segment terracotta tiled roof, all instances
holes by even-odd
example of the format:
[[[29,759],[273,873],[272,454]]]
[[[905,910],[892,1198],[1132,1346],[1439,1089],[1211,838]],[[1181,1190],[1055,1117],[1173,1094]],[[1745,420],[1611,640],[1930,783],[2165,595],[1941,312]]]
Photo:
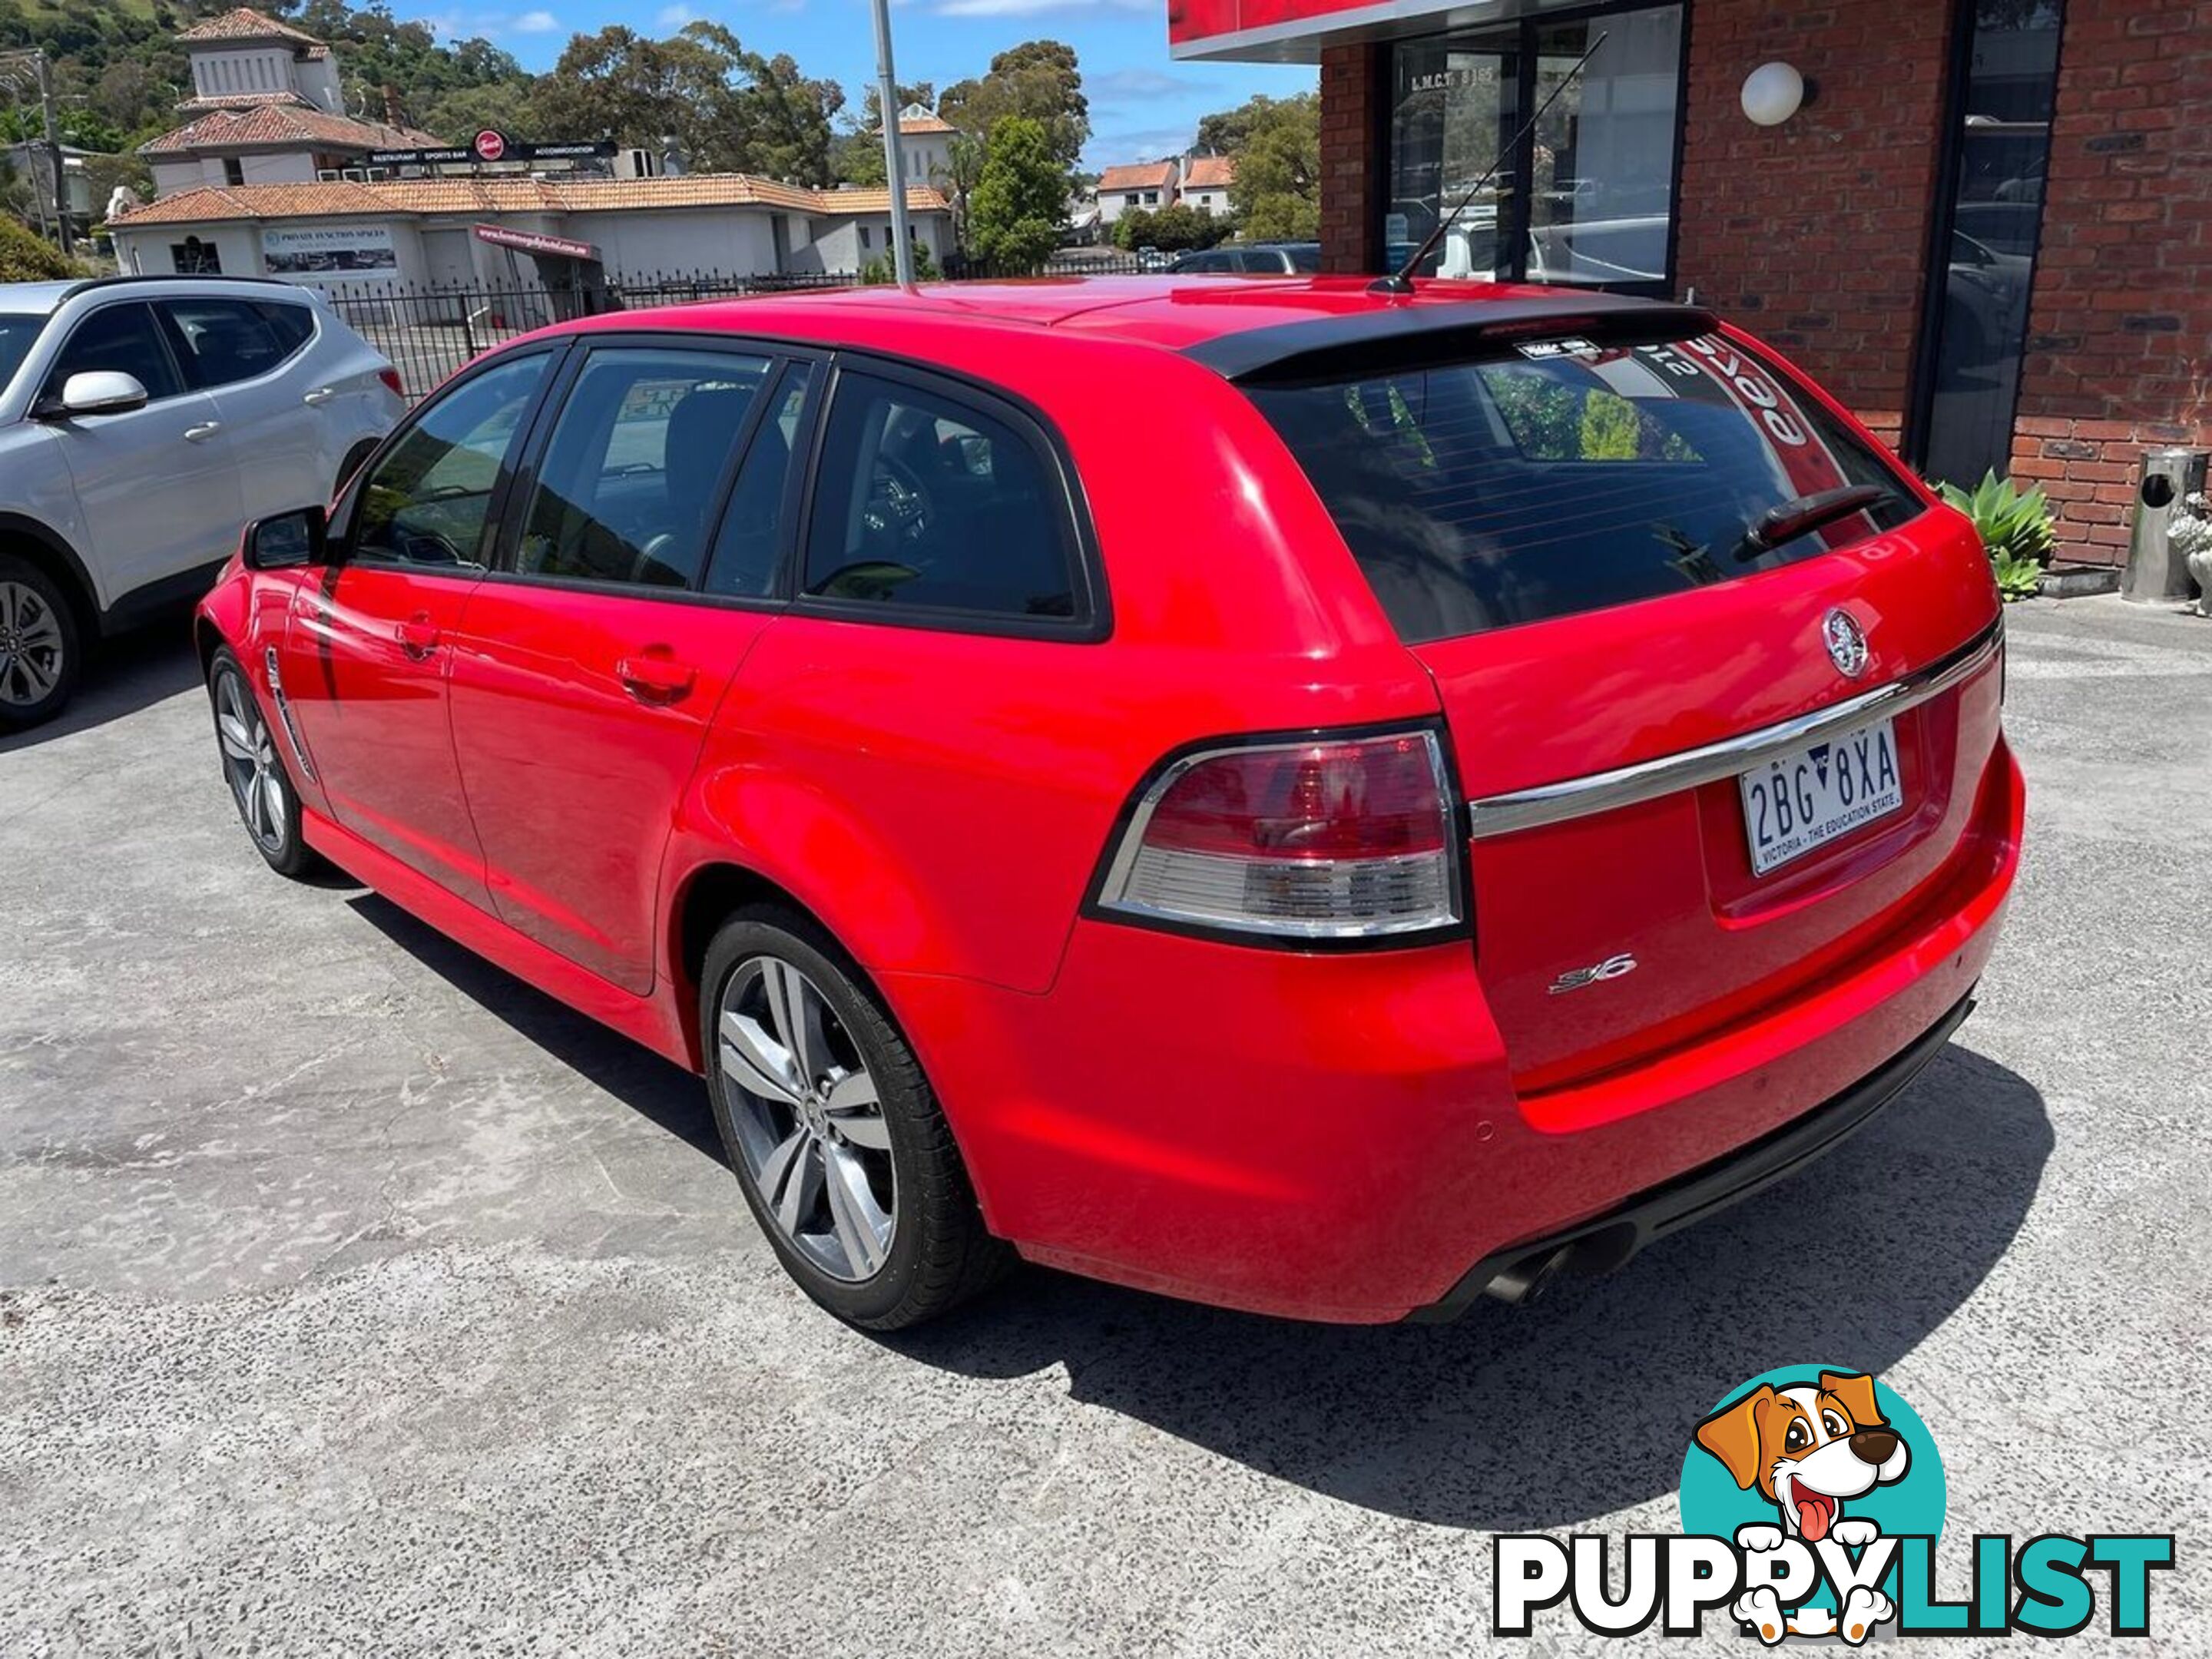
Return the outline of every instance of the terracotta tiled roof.
[[[918,115],[909,115],[902,112],[897,124],[902,136],[956,133],[960,130],[933,113],[925,112]],[[883,130],[880,125],[874,131],[879,137]]]
[[[819,191],[746,174],[701,174],[671,178],[554,183],[522,178],[488,178],[193,187],[148,203],[108,222],[117,227],[394,215],[574,214],[595,211],[757,205],[820,216],[889,212],[889,190]],[[909,211],[945,211],[946,201],[935,189],[911,185],[907,195]]]
[[[270,106],[319,111],[319,106],[295,91],[248,93],[220,93],[186,99],[176,106],[177,112],[185,114],[202,114],[219,109],[248,109]]]
[[[217,41],[284,40],[312,46],[323,44],[314,37],[252,8],[240,7],[205,20],[180,32],[174,39],[184,43]]]
[[[1224,156],[1194,157],[1189,162],[1181,188],[1185,191],[1201,189],[1225,189],[1233,180],[1236,167],[1233,158]]]
[[[436,145],[441,141],[419,130],[356,120],[316,109],[311,105],[268,102],[241,108],[221,107],[140,146],[140,155],[161,155],[267,147],[313,145],[340,151]]]
[[[1176,164],[1170,161],[1155,163],[1109,167],[1102,173],[1097,187],[1100,193],[1171,188],[1175,183]]]

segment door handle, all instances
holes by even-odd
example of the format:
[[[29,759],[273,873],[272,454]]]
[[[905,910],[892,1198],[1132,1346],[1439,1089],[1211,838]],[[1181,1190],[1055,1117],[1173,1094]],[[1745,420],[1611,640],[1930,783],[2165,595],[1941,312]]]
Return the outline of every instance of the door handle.
[[[201,442],[218,434],[222,428],[220,422],[207,422],[187,428],[182,434],[186,441]]]
[[[645,652],[617,660],[615,674],[639,701],[655,703],[677,702],[688,694],[696,682],[696,671],[689,665],[676,660],[665,647],[648,647]]]
[[[302,400],[307,405],[319,407],[333,400],[338,394],[335,388],[325,386],[313,389],[304,394]]]
[[[441,639],[441,631],[425,611],[396,623],[395,635],[406,656],[418,661],[427,659],[435,648]]]

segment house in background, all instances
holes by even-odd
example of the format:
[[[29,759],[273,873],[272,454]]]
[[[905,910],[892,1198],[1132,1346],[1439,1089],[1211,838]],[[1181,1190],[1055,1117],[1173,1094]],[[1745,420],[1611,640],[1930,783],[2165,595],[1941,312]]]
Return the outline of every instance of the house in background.
[[[746,174],[699,173],[671,178],[547,179],[517,175],[197,187],[140,206],[108,221],[119,264],[125,274],[190,273],[278,276],[342,296],[392,289],[547,287],[577,289],[611,283],[647,286],[676,273],[710,272],[728,276],[858,272],[891,247],[889,191],[879,188],[810,189]],[[951,209],[936,190],[910,185],[907,200],[914,239],[941,264],[951,250]]]
[[[1154,212],[1173,202],[1180,174],[1180,161],[1173,158],[1158,161],[1107,167],[1101,174],[1097,191],[1099,222],[1102,226],[1111,225],[1132,210]]]
[[[949,185],[951,172],[951,145],[959,131],[920,103],[910,103],[898,111],[897,124],[902,173],[906,183],[945,189]],[[875,135],[880,142],[882,127],[875,129]]]
[[[233,185],[307,183],[325,177],[367,177],[366,159],[372,151],[436,144],[434,137],[404,125],[389,107],[385,122],[358,118],[346,114],[337,64],[328,46],[307,33],[251,8],[239,8],[192,25],[176,36],[188,58],[193,92],[178,106],[185,124],[142,145],[158,197],[203,185]]]
[[[1225,155],[1190,156],[1185,162],[1176,198],[1179,203],[1210,216],[1227,216],[1231,210],[1228,192],[1235,174],[1235,160]]]

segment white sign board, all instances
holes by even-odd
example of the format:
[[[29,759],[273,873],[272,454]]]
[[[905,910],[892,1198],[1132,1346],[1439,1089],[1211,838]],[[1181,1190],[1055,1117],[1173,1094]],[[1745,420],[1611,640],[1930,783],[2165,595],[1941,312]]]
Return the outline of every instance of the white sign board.
[[[398,275],[397,250],[392,229],[382,226],[307,226],[266,228],[262,233],[264,263],[268,274],[295,279],[335,280],[392,278]]]

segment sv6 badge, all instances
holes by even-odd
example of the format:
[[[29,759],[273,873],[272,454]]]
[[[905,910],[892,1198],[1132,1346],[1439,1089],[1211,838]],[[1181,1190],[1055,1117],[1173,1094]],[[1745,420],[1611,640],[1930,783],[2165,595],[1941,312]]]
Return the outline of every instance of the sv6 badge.
[[[1599,981],[1616,979],[1635,970],[1638,964],[1632,953],[1621,952],[1593,965],[1570,970],[1559,975],[1549,987],[1549,994],[1559,994],[1579,989]]]

